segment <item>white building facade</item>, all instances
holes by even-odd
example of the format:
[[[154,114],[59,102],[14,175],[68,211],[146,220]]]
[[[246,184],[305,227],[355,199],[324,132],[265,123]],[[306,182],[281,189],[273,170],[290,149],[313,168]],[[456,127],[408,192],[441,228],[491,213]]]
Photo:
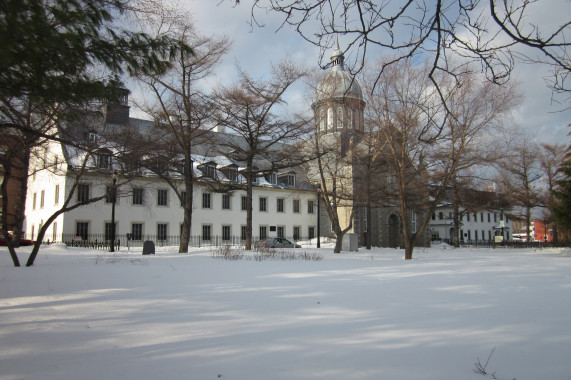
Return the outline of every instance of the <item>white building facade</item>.
[[[459,242],[466,243],[491,242],[501,240],[512,240],[513,227],[511,218],[501,210],[483,210],[475,212],[468,212],[461,208],[459,212],[461,216],[460,220],[459,235]],[[430,223],[431,239],[434,242],[439,241],[449,243],[453,243],[454,229],[454,210],[451,204],[439,206],[436,211],[432,216]],[[497,239],[503,235],[503,239]]]
[[[141,173],[131,177],[120,173],[116,178],[115,225],[115,235],[120,245],[125,246],[129,236],[129,244],[138,245],[147,240],[154,240],[157,244],[178,245],[183,217],[183,209],[175,192],[168,184],[150,173]],[[295,173],[289,171],[258,178],[253,191],[253,240],[274,236],[284,237],[295,241],[315,239],[317,232],[317,199],[315,193],[303,187],[300,179],[295,179]],[[87,170],[80,178],[77,188],[71,196],[69,206],[84,199],[100,197],[98,201],[85,205],[59,215],[48,228],[43,241],[105,242],[111,239],[113,196],[113,183],[111,166],[95,155],[87,165]],[[239,244],[246,239],[246,190],[235,190],[221,193],[212,191],[196,162],[195,167],[196,177],[193,194],[193,207],[191,231],[191,245]],[[26,229],[28,236],[35,239],[41,226],[62,206],[69,195],[76,177],[73,169],[73,161],[59,144],[53,142],[44,153],[42,160],[33,160],[32,165],[36,170],[29,180],[26,210]],[[288,185],[281,184],[278,180],[283,174],[288,177]],[[243,181],[243,177],[238,175],[237,181]]]

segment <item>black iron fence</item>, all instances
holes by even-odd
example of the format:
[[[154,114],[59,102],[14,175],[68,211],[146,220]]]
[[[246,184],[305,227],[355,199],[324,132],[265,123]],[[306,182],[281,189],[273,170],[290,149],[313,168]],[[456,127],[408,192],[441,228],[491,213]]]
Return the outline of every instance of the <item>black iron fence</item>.
[[[126,234],[117,234],[115,241],[115,249],[134,248],[138,248],[142,247],[145,241],[153,241],[156,247],[180,246],[180,235],[173,235],[163,236],[146,234],[135,238]],[[110,249],[111,245],[111,241],[107,238],[105,234],[90,234],[86,236],[77,236],[73,234],[63,234],[60,241],[71,247],[79,247],[93,249]],[[246,242],[239,236],[210,236],[208,239],[200,235],[194,235],[190,237],[189,247],[215,247],[228,245],[235,246],[243,246]],[[285,238],[293,242],[303,241],[307,242],[310,238],[305,238],[295,239],[290,236]],[[253,236],[253,244],[260,240],[258,236]],[[312,242],[316,244],[315,237]],[[48,240],[43,242],[50,243]]]
[[[528,242],[524,241],[511,241],[496,242],[492,240],[460,240],[460,247],[491,248],[538,248],[536,249],[544,248],[548,248],[571,247],[571,242],[556,242],[558,243],[548,242],[532,241]],[[453,245],[453,243],[448,239],[442,239],[441,242],[446,244]],[[433,244],[436,242],[432,242]]]

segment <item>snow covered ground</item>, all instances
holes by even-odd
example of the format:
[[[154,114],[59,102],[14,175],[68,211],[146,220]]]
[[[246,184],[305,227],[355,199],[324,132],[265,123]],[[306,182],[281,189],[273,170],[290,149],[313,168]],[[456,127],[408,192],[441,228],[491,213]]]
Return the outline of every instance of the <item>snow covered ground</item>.
[[[301,250],[324,255],[322,261],[256,261],[247,256],[238,261],[215,259],[209,250],[195,250],[188,254],[178,254],[175,249],[157,251],[156,256],[142,256],[140,251],[107,252],[71,249],[56,245],[41,250],[34,268],[13,268],[6,247],[0,248],[0,379],[56,379],[61,380],[96,379],[250,379],[403,379],[408,380],[515,379],[571,379],[571,249],[536,250],[447,248],[416,249],[414,261],[403,261],[403,250],[377,249],[334,255],[331,248]],[[474,373],[478,362],[485,367],[486,375]],[[25,263],[28,248],[20,249],[20,258]]]

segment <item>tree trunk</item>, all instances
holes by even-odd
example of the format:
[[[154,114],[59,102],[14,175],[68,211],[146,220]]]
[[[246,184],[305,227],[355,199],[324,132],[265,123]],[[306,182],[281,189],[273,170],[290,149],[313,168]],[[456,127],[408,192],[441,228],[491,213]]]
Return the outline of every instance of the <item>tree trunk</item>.
[[[341,232],[337,233],[336,234],[336,241],[334,249],[334,253],[341,253],[342,248],[343,238],[344,234]]]
[[[252,176],[253,176],[252,172],[253,162],[252,158],[249,158],[247,162],[246,179],[247,182],[246,187],[247,208],[246,229],[246,235],[245,250],[252,250],[253,230],[252,224],[253,222],[253,204],[252,200],[253,196],[253,186],[252,182],[253,180]]]
[[[19,242],[23,235],[23,224],[25,217],[25,211],[28,182],[27,183],[30,160],[30,154],[28,149],[23,149],[23,151],[18,155],[21,162],[21,170],[17,177],[20,186],[16,204],[14,229],[13,232],[13,238],[16,242],[16,246],[19,246]]]
[[[179,245],[179,253],[188,253],[191,232],[192,220],[193,196],[193,182],[192,175],[190,179],[185,178],[185,198],[182,200],[184,207],[183,211],[184,213],[183,223],[181,233],[181,237]]]

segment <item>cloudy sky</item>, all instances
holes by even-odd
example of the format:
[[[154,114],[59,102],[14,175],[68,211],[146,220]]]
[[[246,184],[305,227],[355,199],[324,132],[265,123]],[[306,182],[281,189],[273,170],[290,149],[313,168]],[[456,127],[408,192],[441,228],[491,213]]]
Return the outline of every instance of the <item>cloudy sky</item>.
[[[249,26],[251,1],[243,0],[237,7],[229,0],[187,0],[181,2],[193,15],[192,21],[201,33],[207,35],[227,35],[233,42],[232,49],[218,69],[215,81],[228,84],[237,78],[235,66],[237,62],[254,76],[262,76],[268,73],[271,62],[276,62],[287,56],[297,62],[318,68],[320,50],[301,38],[291,27],[285,26],[279,31],[281,16],[273,13],[263,14],[259,11],[260,19],[265,23],[265,27]],[[542,66],[518,64],[512,78],[519,81],[524,97],[520,106],[514,114],[515,122],[533,138],[540,142],[559,143],[569,144],[570,139],[567,135],[570,130],[568,126],[571,121],[571,107],[562,111],[565,107],[552,101],[552,92],[546,87],[543,77],[549,73]],[[571,2],[566,0],[547,0],[536,10],[545,12],[533,14],[540,19],[553,21],[552,9],[556,10],[555,14],[568,18],[571,13]],[[301,85],[289,94],[288,100],[292,106],[301,107],[304,97]]]

